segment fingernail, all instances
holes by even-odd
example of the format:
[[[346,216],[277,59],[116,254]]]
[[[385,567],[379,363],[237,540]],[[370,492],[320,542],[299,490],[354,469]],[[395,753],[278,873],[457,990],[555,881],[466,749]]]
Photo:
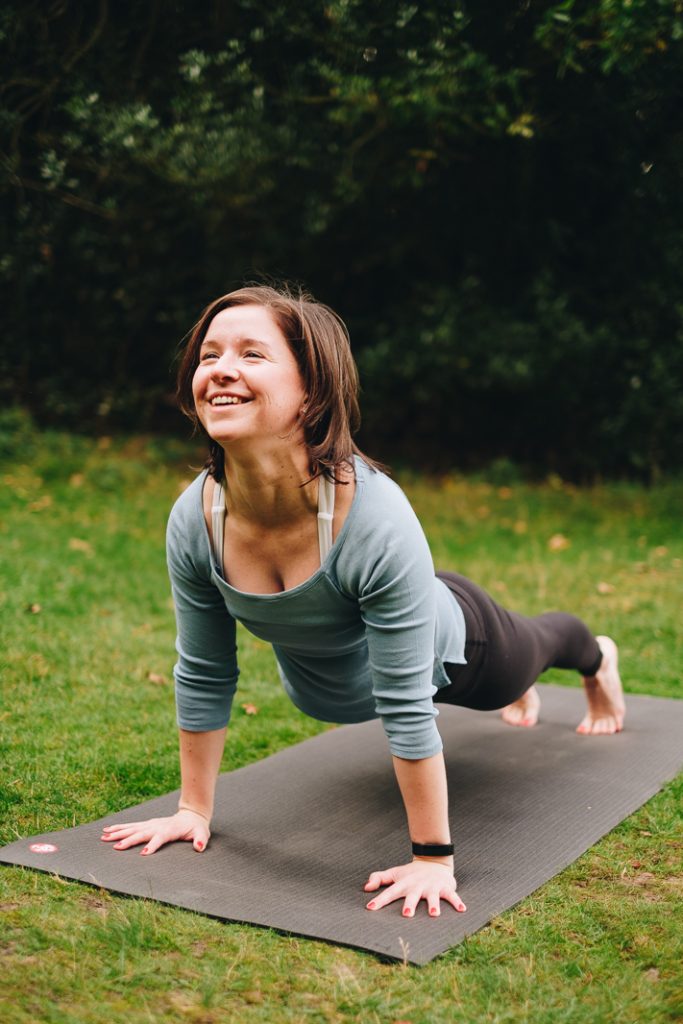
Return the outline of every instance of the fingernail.
[[[204,843],[200,841],[196,843],[196,845],[197,849],[201,851],[204,847]]]
[[[377,905],[373,902],[372,902],[367,905],[369,910],[374,910],[376,906]]]
[[[149,852],[148,847],[145,847],[141,852],[142,854],[146,854]]]
[[[436,909],[432,909],[431,908],[430,913],[433,916],[437,916],[437,912],[438,913]]]
[[[412,912],[408,909],[404,909],[403,911],[403,915],[407,917],[408,917],[412,916]]]

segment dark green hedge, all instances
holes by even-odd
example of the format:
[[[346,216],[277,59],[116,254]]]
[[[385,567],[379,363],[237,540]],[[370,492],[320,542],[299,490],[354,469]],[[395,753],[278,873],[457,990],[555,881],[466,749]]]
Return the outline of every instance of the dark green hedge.
[[[170,403],[171,363],[178,342],[208,300],[248,279],[274,277],[303,282],[349,322],[363,380],[364,443],[382,458],[405,457],[422,466],[470,466],[502,457],[576,476],[623,472],[650,475],[683,463],[682,14],[678,0],[603,0],[555,3],[501,2],[412,4],[364,0],[301,3],[75,2],[56,2],[0,3],[0,30],[6,74],[1,94],[4,329],[0,358],[0,398],[27,406],[39,420],[88,429],[154,429],[178,422]]]

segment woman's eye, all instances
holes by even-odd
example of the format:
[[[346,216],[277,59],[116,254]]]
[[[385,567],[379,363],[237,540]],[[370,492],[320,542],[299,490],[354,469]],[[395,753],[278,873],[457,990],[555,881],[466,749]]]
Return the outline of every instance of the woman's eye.
[[[217,354],[213,352],[206,352],[200,357],[200,361],[203,362],[209,360],[207,359],[216,358]]]
[[[250,351],[244,352],[245,358],[256,358],[260,359],[263,358],[261,353],[254,351]]]

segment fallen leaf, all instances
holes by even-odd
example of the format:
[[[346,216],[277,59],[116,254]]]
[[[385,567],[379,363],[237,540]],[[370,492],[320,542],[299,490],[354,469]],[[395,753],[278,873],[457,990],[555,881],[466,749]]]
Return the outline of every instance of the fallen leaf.
[[[513,494],[513,490],[508,486],[501,486],[498,490],[498,496],[503,500],[509,500]]]
[[[507,585],[504,581],[498,580],[491,583],[491,589],[497,592],[505,593],[508,589]]]
[[[615,588],[612,584],[604,581],[600,581],[597,585],[597,592],[604,595],[609,594],[614,592]]]
[[[149,672],[147,677],[149,681],[155,684],[160,685],[166,685],[169,681],[167,677],[162,674],[151,672]]]
[[[520,535],[526,534],[528,529],[528,525],[526,521],[522,520],[515,521],[514,527],[513,527],[515,534]]]
[[[476,516],[481,519],[486,518],[490,515],[490,508],[485,505],[480,505],[475,511]]]
[[[42,511],[51,506],[53,502],[51,495],[43,495],[42,497],[32,502],[28,506],[28,510],[34,512]]]
[[[660,975],[659,969],[655,968],[650,968],[645,972],[645,976],[649,981],[654,982],[659,981]]]
[[[259,709],[252,703],[245,703],[241,705],[241,706],[247,715],[256,715]]]
[[[31,603],[26,606],[26,611],[32,614],[39,614],[42,610],[42,606],[38,603]]]
[[[70,538],[68,545],[70,550],[83,552],[88,555],[93,555],[93,550],[91,544],[87,541],[77,538]]]
[[[668,553],[668,548],[665,546],[659,546],[655,548],[653,553],[657,557],[665,557]]]
[[[111,446],[112,441],[111,437],[107,436],[103,436],[98,439],[97,446],[98,450],[103,451],[109,449]]]
[[[70,485],[74,487],[82,487],[85,477],[83,473],[75,473],[70,476],[69,481]]]
[[[548,547],[550,551],[560,551],[569,548],[571,543],[567,537],[558,533],[549,538],[548,543]]]
[[[248,1003],[252,1005],[262,1004],[265,998],[260,990],[249,990],[242,993],[242,998]]]

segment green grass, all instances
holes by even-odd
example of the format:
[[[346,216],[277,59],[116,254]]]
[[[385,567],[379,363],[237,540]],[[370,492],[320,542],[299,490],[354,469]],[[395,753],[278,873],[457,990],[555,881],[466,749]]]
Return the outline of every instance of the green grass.
[[[549,884],[426,968],[380,963],[374,956],[256,928],[227,924],[144,900],[128,899],[26,869],[0,868],[0,1019],[7,1024],[105,1024],[148,1022],[398,1022],[636,1022],[673,1021],[681,1011],[681,782],[679,778]],[[164,525],[171,503],[204,458],[200,450],[151,439],[99,441],[48,433],[35,435],[15,460],[0,466],[0,619],[2,659],[0,842],[75,825],[175,788],[179,783],[172,686],[174,626],[164,561]],[[492,486],[480,479],[452,476],[437,481],[405,476],[402,481],[425,527],[437,565],[469,574],[510,607],[530,613],[558,607],[577,612],[596,630],[619,638],[626,690],[679,698],[681,581],[683,577],[682,484],[670,481],[650,490],[626,483],[577,490],[554,478],[542,485]],[[281,690],[268,646],[240,632],[242,679],[223,764],[224,771],[246,764],[326,728],[295,711]],[[548,673],[547,679],[578,686],[571,674]],[[240,704],[255,703],[260,713],[248,716]]]

